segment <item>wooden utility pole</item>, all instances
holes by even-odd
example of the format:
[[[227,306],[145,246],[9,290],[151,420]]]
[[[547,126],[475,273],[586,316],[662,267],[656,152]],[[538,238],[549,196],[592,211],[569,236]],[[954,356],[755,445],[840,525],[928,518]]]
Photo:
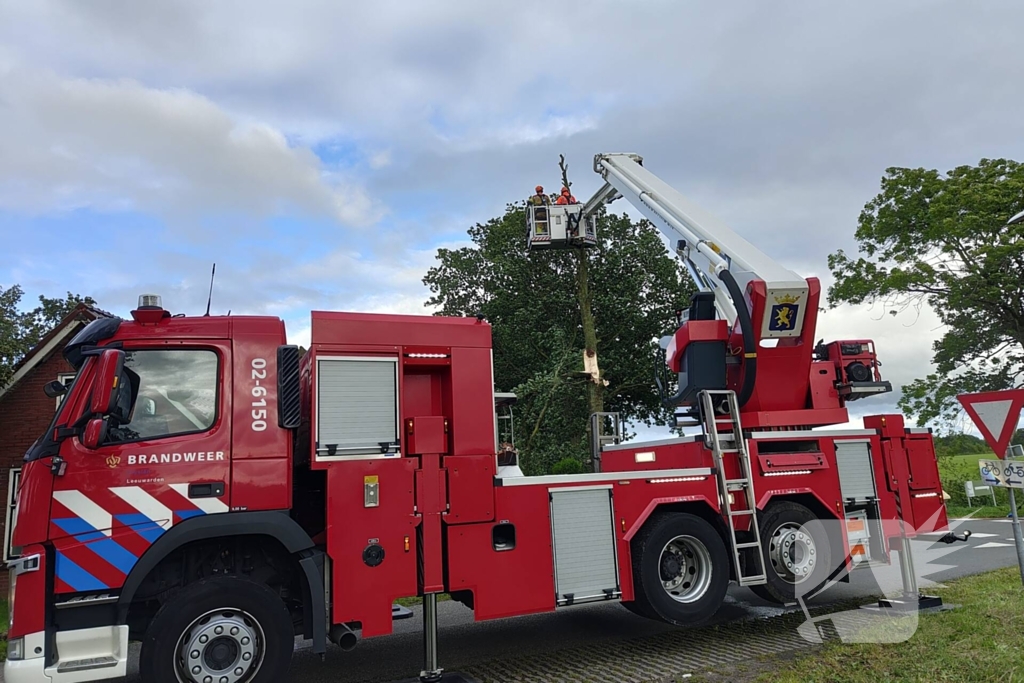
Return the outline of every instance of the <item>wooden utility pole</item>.
[[[587,385],[589,414],[604,412],[603,393],[604,381],[599,372],[597,349],[597,339],[594,316],[592,310],[592,300],[589,287],[589,261],[586,248],[581,245],[573,249],[576,263],[577,297],[579,302],[584,342],[584,368],[590,375]],[[567,166],[564,155],[560,155],[559,167],[561,171],[563,187],[572,188],[567,176]]]

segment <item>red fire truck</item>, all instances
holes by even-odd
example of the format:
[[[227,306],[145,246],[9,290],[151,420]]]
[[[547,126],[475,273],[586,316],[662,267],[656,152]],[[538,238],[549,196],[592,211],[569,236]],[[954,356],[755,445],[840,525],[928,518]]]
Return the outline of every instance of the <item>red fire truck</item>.
[[[700,222],[630,155],[601,155],[597,165],[617,182],[581,210],[630,192],[664,223],[688,226],[681,249],[702,289],[663,348],[677,386],[664,399],[701,428],[699,435],[649,443],[606,445],[589,474],[527,477],[497,448],[490,326],[481,319],[312,312],[311,349],[301,356],[276,317],[173,317],[154,296],[143,296],[131,320],[100,319],[85,327],[64,351],[79,372],[48,429],[26,455],[17,497],[12,542],[7,683],[51,683],[101,680],[126,675],[128,641],[141,641],[141,676],[146,683],[283,682],[297,635],[311,640],[313,652],[324,654],[328,639],[348,650],[361,638],[391,634],[397,597],[423,596],[426,681],[438,681],[436,595],[448,592],[483,620],[557,610],[597,601],[615,601],[643,616],[685,626],[700,626],[717,612],[731,580],[782,603],[846,570],[891,558],[893,519],[912,533],[946,526],[930,432],[906,428],[900,415],[865,417],[865,429],[823,431],[814,427],[847,423],[846,401],[887,390],[870,341],[813,342],[820,285],[779,270],[731,232],[717,231],[716,243],[691,227]],[[814,522],[834,520],[838,533]]]

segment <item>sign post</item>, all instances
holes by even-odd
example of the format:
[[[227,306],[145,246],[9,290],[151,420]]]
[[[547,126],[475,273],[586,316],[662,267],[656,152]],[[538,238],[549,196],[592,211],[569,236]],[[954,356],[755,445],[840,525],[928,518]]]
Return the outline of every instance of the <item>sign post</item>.
[[[979,466],[983,480],[991,486],[1004,487],[1008,489],[1016,550],[1021,573],[1022,583],[1024,583],[1024,541],[1018,517],[1015,496],[1015,489],[1024,489],[1024,461],[1014,459],[1024,456],[1024,446],[1014,445],[1007,450],[1005,460],[979,460]]]
[[[978,461],[982,479],[991,486],[1004,487],[1008,489],[1014,537],[1022,583],[1024,585],[1024,541],[1016,509],[1015,488],[1024,489],[1024,461],[1012,459],[1015,455],[1024,455],[1024,448],[1018,445],[1010,449],[1010,442],[1019,420],[1022,406],[1024,406],[1024,389],[1009,390],[960,395],[958,399],[972,419],[995,454],[1006,459]]]

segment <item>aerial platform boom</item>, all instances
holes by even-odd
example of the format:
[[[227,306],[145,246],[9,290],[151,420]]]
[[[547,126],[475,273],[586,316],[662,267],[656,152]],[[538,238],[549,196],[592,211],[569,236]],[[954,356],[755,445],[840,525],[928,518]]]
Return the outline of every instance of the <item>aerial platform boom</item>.
[[[782,300],[797,299],[806,302],[808,291],[807,281],[765,254],[718,219],[688,200],[672,187],[642,166],[642,157],[636,154],[620,153],[603,153],[595,156],[593,169],[605,179],[605,183],[584,206],[584,219],[596,212],[600,207],[623,196],[665,234],[686,264],[699,289],[715,293],[715,305],[731,327],[737,320],[736,305],[721,281],[721,273],[729,270],[742,292],[753,279],[765,282],[769,297]],[[806,306],[798,306],[795,321],[783,329],[770,329],[767,324],[762,325],[761,336],[769,338],[797,337],[801,335]]]

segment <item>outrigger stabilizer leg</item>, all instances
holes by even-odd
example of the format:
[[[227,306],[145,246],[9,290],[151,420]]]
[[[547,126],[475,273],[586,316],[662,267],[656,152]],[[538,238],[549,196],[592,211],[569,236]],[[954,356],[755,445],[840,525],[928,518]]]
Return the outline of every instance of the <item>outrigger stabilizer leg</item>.
[[[424,667],[418,678],[405,680],[400,683],[480,683],[477,679],[458,673],[444,673],[438,662],[438,629],[437,606],[437,593],[424,594],[422,603],[424,640]]]
[[[420,674],[419,680],[423,683],[439,683],[443,677],[443,671],[438,664],[437,639],[438,634],[436,593],[429,593],[424,595],[422,604],[423,610],[424,644],[424,668]]]
[[[940,596],[922,594],[918,588],[910,540],[905,534],[900,535],[898,549],[902,583],[902,595],[898,598],[883,598],[878,601],[878,609],[905,611],[934,610],[944,608],[943,602]]]

